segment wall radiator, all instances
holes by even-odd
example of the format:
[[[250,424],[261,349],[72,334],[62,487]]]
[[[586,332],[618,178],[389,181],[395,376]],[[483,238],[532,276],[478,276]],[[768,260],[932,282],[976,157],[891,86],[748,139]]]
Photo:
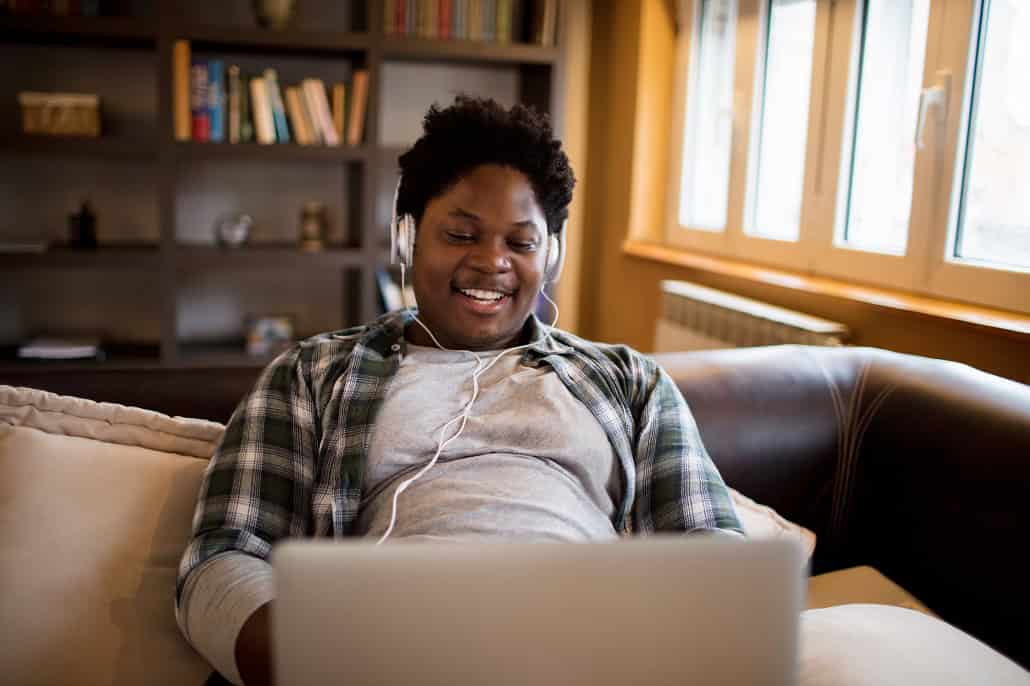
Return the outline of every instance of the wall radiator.
[[[823,345],[843,345],[850,335],[845,325],[684,281],[667,280],[661,282],[662,298],[662,313],[656,325],[655,352],[664,352],[786,344]]]

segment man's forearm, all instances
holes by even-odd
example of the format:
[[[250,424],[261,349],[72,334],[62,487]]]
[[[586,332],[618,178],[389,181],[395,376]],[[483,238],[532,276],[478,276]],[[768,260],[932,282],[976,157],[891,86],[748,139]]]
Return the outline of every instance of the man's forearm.
[[[179,620],[184,633],[191,643],[221,675],[233,683],[241,683],[242,666],[239,672],[237,657],[241,637],[250,624],[249,632],[254,636],[246,642],[248,666],[252,664],[255,656],[259,654],[257,639],[263,636],[266,643],[268,634],[268,606],[274,595],[271,565],[265,560],[241,553],[228,553],[209,560],[192,572],[188,578],[180,601]],[[267,647],[263,651],[267,661]],[[256,632],[263,626],[263,633]]]
[[[270,611],[271,603],[266,603],[251,615],[241,630],[235,646],[235,659],[239,674],[245,686],[265,686],[273,684],[271,656],[270,623]]]

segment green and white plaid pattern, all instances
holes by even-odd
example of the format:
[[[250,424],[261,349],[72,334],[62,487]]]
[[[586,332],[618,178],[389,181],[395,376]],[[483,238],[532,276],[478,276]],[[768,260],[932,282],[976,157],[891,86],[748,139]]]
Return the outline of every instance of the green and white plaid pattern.
[[[179,564],[177,599],[191,570],[219,554],[236,550],[267,559],[272,543],[287,537],[350,536],[358,515],[365,461],[379,408],[405,349],[404,328],[414,319],[411,310],[387,315],[365,326],[311,337],[279,356],[262,373],[253,390],[240,402],[206,471],[193,523],[193,536]],[[595,344],[555,329],[550,336],[532,315],[526,325],[534,344],[523,352],[523,365],[549,364],[572,394],[589,408],[605,431],[623,469],[624,497],[613,524],[623,534],[722,528],[743,533],[726,486],[704,448],[694,420],[673,381],[655,362],[625,346]]]

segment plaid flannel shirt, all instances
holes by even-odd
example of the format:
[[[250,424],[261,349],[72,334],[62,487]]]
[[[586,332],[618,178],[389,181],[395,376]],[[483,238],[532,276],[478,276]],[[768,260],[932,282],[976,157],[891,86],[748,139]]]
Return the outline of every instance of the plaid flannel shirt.
[[[177,600],[191,571],[215,556],[234,550],[266,559],[274,542],[286,537],[352,536],[362,493],[362,479],[377,412],[405,350],[404,327],[414,319],[411,310],[386,315],[368,325],[310,337],[278,357],[262,373],[253,390],[240,402],[206,471],[193,521],[193,536],[183,556],[178,573]],[[595,344],[555,329],[548,335],[533,315],[525,324],[533,344],[522,353],[523,365],[549,365],[572,394],[589,408],[608,436],[623,472],[623,497],[613,524],[621,534],[721,529],[743,533],[727,488],[704,448],[690,410],[670,377],[652,360],[625,346]]]

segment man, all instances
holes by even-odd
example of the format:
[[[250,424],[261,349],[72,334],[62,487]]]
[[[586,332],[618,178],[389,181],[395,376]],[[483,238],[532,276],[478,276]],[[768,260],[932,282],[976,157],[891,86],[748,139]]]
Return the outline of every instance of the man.
[[[541,291],[560,266],[559,240],[574,188],[573,170],[546,120],[523,106],[506,109],[491,101],[460,97],[448,109],[431,108],[424,121],[424,135],[402,157],[396,212],[415,226],[410,251],[418,309],[389,314],[363,327],[310,337],[273,361],[234,414],[203,482],[191,541],[183,557],[177,587],[177,618],[187,639],[231,682],[251,684],[269,682],[268,612],[273,595],[268,557],[272,544],[286,537],[361,536],[392,540],[488,540],[593,541],[661,531],[742,533],[729,493],[703,447],[693,419],[672,381],[652,361],[625,347],[591,343],[541,324],[531,312]]]

